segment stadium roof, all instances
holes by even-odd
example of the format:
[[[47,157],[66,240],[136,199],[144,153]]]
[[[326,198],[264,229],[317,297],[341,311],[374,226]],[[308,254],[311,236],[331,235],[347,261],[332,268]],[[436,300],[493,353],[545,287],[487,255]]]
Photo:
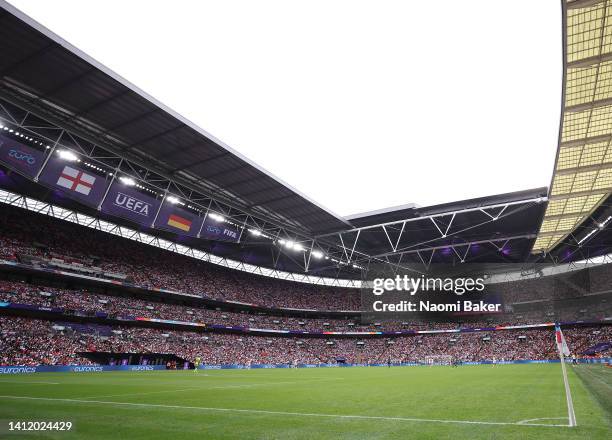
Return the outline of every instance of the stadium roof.
[[[463,262],[525,262],[528,258],[546,207],[547,187],[467,200],[427,207],[407,206],[394,210],[370,213],[358,218],[351,218],[353,229],[325,235],[326,239],[335,240],[337,245],[346,248],[348,253],[356,251],[397,264],[412,263],[421,264]]]
[[[98,142],[102,142],[115,153],[153,168],[159,173],[205,193],[243,208],[294,226],[305,231],[317,233],[346,228],[348,224],[341,218],[322,207],[179,114],[170,109],[7,3],[2,0],[0,14],[0,37],[3,41],[0,68],[2,79],[1,95],[12,100],[16,99],[29,110],[44,111],[45,116],[61,121],[63,127],[71,128]]]
[[[3,41],[0,60],[0,112],[9,113],[13,123],[38,134],[48,128],[47,123],[68,131],[91,145],[92,159],[104,162],[110,154],[129,162],[134,176],[152,185],[164,178],[183,197],[199,203],[205,197],[245,213],[247,217],[232,217],[236,223],[264,231],[264,235],[244,236],[239,244],[204,244],[207,251],[289,271],[317,271],[328,276],[337,276],[353,268],[360,269],[373,260],[391,263],[521,262],[540,258],[529,253],[543,250],[559,252],[568,244],[563,239],[578,230],[590,233],[594,221],[607,214],[605,200],[612,189],[612,152],[608,153],[608,145],[612,138],[612,123],[608,119],[612,110],[612,54],[608,54],[612,39],[609,25],[602,31],[602,24],[608,15],[607,1],[574,1],[567,12],[567,33],[565,101],[558,156],[551,191],[541,188],[427,207],[407,205],[341,218],[320,206],[80,51],[5,2],[0,0],[0,35]],[[32,184],[13,179],[12,183],[31,196],[41,199],[52,197]],[[305,258],[281,247],[281,239],[299,243]],[[323,252],[325,260],[311,263],[307,250]],[[22,123],[21,113],[30,115],[35,122]],[[72,202],[70,209],[81,209]],[[81,147],[80,154],[89,152]]]
[[[599,220],[593,215],[607,199],[612,191],[612,103],[612,27],[609,22],[612,17],[612,6],[608,0],[568,0],[564,17],[564,82],[562,118],[559,137],[559,147],[549,197],[548,207],[532,252],[549,252],[565,244],[581,245],[583,236],[591,231],[589,223],[601,224],[606,218]]]

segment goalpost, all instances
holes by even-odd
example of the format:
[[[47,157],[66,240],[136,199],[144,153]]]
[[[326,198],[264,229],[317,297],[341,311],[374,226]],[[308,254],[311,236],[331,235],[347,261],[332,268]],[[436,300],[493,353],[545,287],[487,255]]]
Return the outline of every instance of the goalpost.
[[[427,355],[424,359],[424,364],[427,365],[451,365],[454,358],[450,355]]]

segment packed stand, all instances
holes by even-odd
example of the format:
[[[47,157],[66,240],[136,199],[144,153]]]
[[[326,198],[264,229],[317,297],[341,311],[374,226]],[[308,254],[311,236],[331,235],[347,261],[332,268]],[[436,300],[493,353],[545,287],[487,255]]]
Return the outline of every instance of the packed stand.
[[[221,325],[226,326],[281,330],[358,332],[412,330],[416,331],[439,330],[450,330],[462,327],[477,328],[516,324],[512,322],[495,323],[487,321],[443,322],[424,322],[414,321],[406,322],[388,321],[361,323],[358,318],[353,320],[343,319],[290,317],[251,313],[242,313],[209,309],[201,307],[166,303],[122,296],[94,293],[86,289],[80,290],[62,289],[54,287],[32,285],[24,282],[0,280],[0,301],[63,309],[64,313],[112,318],[132,319],[139,317]],[[541,323],[541,315],[539,320],[535,318],[530,323]]]
[[[0,259],[19,261],[44,267],[58,265],[65,270],[72,267],[76,273],[88,269],[99,275],[114,279],[120,279],[147,288],[159,288],[200,295],[214,299],[236,301],[274,308],[283,307],[328,310],[359,310],[360,296],[357,289],[336,288],[285,281],[228,269],[102,232],[13,207],[3,207],[0,217]]]
[[[388,338],[346,339],[330,338],[292,338],[175,331],[128,327],[98,328],[94,331],[74,331],[67,326],[47,321],[0,316],[0,365],[61,365],[90,363],[78,352],[153,353],[174,354],[189,361],[200,355],[205,364],[281,364],[357,363],[361,364],[410,362],[423,363],[428,356],[445,355],[461,362],[492,361],[506,361],[526,359],[558,359],[553,329],[513,330],[456,334],[439,334]],[[611,340],[612,327],[566,329],[565,334],[571,349],[578,352],[588,345]]]

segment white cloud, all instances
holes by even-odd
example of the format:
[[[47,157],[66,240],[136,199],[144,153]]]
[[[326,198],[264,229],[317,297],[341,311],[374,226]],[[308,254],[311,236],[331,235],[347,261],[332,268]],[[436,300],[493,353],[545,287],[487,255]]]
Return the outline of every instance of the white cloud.
[[[501,2],[481,1],[440,1],[434,2],[374,1],[227,1],[130,2],[113,0],[97,2],[14,0],[13,4],[48,28],[316,201],[342,215],[412,202],[425,205],[549,185],[554,164],[561,102],[561,12],[558,0]]]

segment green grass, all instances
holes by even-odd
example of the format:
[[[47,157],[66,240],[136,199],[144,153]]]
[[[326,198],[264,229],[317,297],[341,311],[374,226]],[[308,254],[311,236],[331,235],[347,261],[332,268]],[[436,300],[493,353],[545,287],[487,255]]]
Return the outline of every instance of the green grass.
[[[586,387],[604,410],[608,425],[612,426],[612,369],[596,364],[591,364],[587,365],[580,365],[575,368],[575,371]]]
[[[130,372],[110,373],[60,373],[0,376],[0,396],[22,396],[48,399],[19,399],[0,397],[0,438],[67,439],[199,439],[206,438],[311,439],[413,439],[611,439],[612,431],[604,407],[576,374],[577,367],[568,368],[578,427],[527,426],[516,423],[530,419],[539,424],[567,424],[567,409],[560,366],[556,364],[529,365],[442,367],[349,368],[246,370]],[[72,432],[39,434],[9,433],[6,424],[11,420],[71,420],[75,426]],[[603,381],[609,380],[612,371],[597,367]],[[465,421],[504,423],[508,424],[470,424]],[[132,403],[140,405],[122,405],[115,402]]]

